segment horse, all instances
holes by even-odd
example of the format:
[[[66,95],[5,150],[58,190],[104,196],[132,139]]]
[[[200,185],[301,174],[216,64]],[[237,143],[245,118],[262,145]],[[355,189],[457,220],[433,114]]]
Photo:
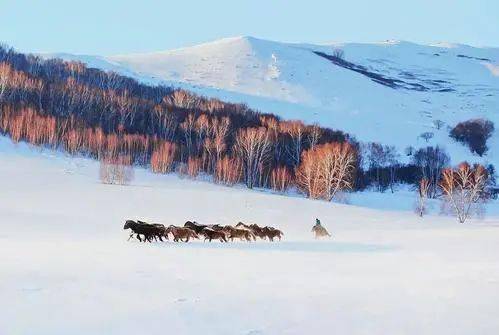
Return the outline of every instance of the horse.
[[[132,233],[130,235],[128,239],[129,240],[136,234],[137,239],[142,242],[147,242],[145,241],[152,242],[153,237],[155,239],[159,238],[163,242],[162,237],[169,238],[165,234],[165,226],[158,224],[153,225],[146,223],[142,221],[138,222],[131,220],[126,220],[124,227],[124,230],[131,229]],[[143,235],[143,239],[142,239],[140,235]]]
[[[253,234],[261,239],[266,239],[266,235],[267,236],[262,230],[262,227],[261,227],[256,224],[252,224],[248,225],[242,222],[238,222],[238,224],[236,224],[237,229],[238,228],[250,230]]]
[[[205,225],[203,225],[198,223],[195,221],[187,221],[184,225],[184,227],[189,228],[196,232],[196,234],[197,234],[201,233],[202,229],[203,229],[209,226]]]
[[[283,232],[278,229],[271,227],[267,226],[262,228],[262,232],[268,237],[271,242],[277,237],[280,241],[283,235],[284,235]]]
[[[192,229],[185,227],[179,227],[171,225],[166,229],[166,234],[172,233],[173,237],[173,240],[176,242],[180,241],[187,242],[192,238],[193,239],[199,239],[199,238],[196,232]]]
[[[331,237],[331,235],[329,233],[323,226],[319,225],[314,225],[311,231],[315,234],[315,238],[318,239],[322,237]]]
[[[238,238],[242,241],[243,240],[245,240],[249,242],[253,240],[255,242],[256,238],[252,231],[248,229],[246,229],[236,228],[228,225],[224,227],[223,231],[227,233],[228,234],[228,238],[233,242],[234,238]]]
[[[201,234],[205,236],[204,240],[206,241],[208,239],[210,243],[213,239],[217,239],[221,242],[228,242],[227,239],[226,233],[222,230],[215,230],[211,228],[205,227],[201,232]]]

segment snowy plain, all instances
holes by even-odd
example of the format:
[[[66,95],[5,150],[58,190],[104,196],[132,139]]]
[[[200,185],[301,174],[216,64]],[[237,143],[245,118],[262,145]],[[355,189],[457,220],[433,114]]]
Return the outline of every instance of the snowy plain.
[[[98,163],[84,158],[71,158],[60,153],[12,144],[7,138],[0,138],[0,334],[213,334],[467,334],[497,334],[499,330],[499,215],[496,203],[490,205],[490,214],[484,219],[458,224],[454,218],[433,214],[420,219],[410,209],[410,192],[405,190],[400,197],[389,194],[360,193],[352,195],[349,205],[307,200],[301,197],[280,195],[237,187],[230,188],[170,175],[155,175],[137,168],[134,182],[128,186],[103,185],[98,182]],[[239,220],[278,227],[286,234],[282,242],[232,243],[228,244],[195,242],[176,244],[172,242],[147,244],[127,240],[129,234],[122,228],[126,217],[180,225],[188,219],[209,223],[234,224]],[[331,240],[315,241],[309,231],[317,216],[334,236]]]

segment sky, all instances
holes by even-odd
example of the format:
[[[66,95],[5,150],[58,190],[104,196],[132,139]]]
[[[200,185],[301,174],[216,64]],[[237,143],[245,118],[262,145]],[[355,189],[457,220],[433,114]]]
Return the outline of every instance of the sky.
[[[425,44],[439,42],[463,43],[478,46],[490,46],[499,47],[499,0],[420,0],[416,1],[394,0],[300,0],[172,0],[0,0],[0,41],[24,52],[63,52],[106,55],[156,51],[188,46],[225,37],[244,35],[279,41],[320,43],[333,42],[375,42],[390,39],[411,41]]]

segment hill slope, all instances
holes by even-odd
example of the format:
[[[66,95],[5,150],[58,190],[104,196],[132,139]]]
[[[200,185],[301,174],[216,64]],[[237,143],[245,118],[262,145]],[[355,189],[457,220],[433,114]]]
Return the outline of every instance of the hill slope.
[[[465,159],[480,160],[471,156],[468,149],[450,140],[447,127],[471,118],[484,117],[499,125],[499,49],[444,44],[431,46],[420,45],[407,42],[388,42],[376,44],[360,44],[356,43],[329,45],[290,44],[262,40],[250,37],[236,37],[176,50],[144,54],[97,57],[62,55],[66,59],[79,59],[93,66],[118,71],[152,83],[161,82],[187,88],[203,94],[237,102],[246,102],[252,107],[288,118],[300,119],[347,131],[363,141],[376,141],[397,146],[401,149],[409,145],[418,146],[440,144],[446,147],[455,161]],[[483,160],[498,164],[499,158],[491,150]],[[345,53],[341,61],[333,61],[330,57],[339,48]],[[436,134],[428,143],[418,136],[429,131]],[[499,145],[499,136],[497,131],[491,140],[491,146]],[[444,121],[446,126],[435,130],[434,120]]]

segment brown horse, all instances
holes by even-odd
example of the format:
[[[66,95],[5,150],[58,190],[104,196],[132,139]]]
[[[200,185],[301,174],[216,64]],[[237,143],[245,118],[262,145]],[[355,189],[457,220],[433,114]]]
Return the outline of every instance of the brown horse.
[[[220,230],[216,230],[209,228],[204,228],[201,232],[202,236],[203,234],[205,238],[203,239],[206,241],[208,239],[210,243],[213,239],[217,239],[221,242],[228,242],[227,239],[226,233],[224,231]]]
[[[173,240],[176,242],[180,241],[187,242],[191,239],[199,239],[199,238],[195,231],[189,228],[170,225],[166,230],[166,234],[167,234],[171,233],[173,236]]]
[[[261,239],[266,239],[267,235],[262,231],[263,227],[261,227],[256,224],[252,224],[248,225],[243,223],[244,222],[239,222],[236,226],[237,228],[246,229],[250,230],[253,234]]]
[[[321,225],[314,225],[312,229],[312,231],[315,235],[315,238],[318,239],[322,237],[331,237],[331,236],[327,230]]]
[[[262,232],[268,237],[270,241],[272,241],[277,237],[280,241],[283,235],[284,235],[283,232],[277,229],[272,227],[267,226],[262,228]]]
[[[242,241],[245,240],[249,242],[253,240],[255,242],[256,238],[252,231],[248,229],[246,229],[236,228],[228,225],[224,227],[223,231],[227,233],[229,239],[233,242],[234,238],[238,238]]]

